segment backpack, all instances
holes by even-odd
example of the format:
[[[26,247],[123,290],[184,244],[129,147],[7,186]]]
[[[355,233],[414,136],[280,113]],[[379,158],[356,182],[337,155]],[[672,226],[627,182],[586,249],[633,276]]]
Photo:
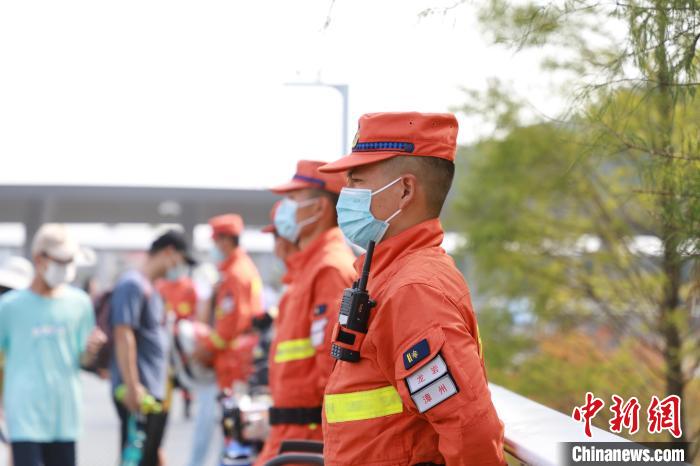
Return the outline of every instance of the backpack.
[[[94,306],[96,327],[100,329],[107,337],[107,341],[100,349],[91,364],[81,367],[87,371],[93,373],[103,379],[109,378],[109,374],[114,345],[112,328],[111,323],[111,299],[113,294],[113,290],[108,290],[96,299]]]

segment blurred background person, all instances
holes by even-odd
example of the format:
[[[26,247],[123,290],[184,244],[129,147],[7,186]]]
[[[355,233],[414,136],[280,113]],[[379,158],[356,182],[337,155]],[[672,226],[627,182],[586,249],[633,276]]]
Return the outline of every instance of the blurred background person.
[[[220,437],[215,430],[218,426],[220,411],[218,407],[217,398],[219,391],[217,382],[215,378],[209,381],[202,380],[192,388],[192,398],[196,400],[192,440],[188,464],[190,466],[202,466],[209,455],[210,447],[215,438],[220,445]],[[214,322],[214,307],[213,300],[215,299],[216,285],[218,281],[218,273],[210,274],[206,273],[206,267],[201,267],[196,271],[200,272],[198,278],[195,282],[197,286],[197,295],[199,299],[196,321],[211,328]],[[203,365],[207,367],[211,366],[211,361],[206,361]]]
[[[198,302],[198,297],[194,282],[190,276],[190,268],[176,268],[169,271],[165,278],[157,282],[157,289],[163,300],[168,321],[171,325],[171,332],[176,332],[177,324],[180,320],[194,320]],[[192,395],[187,387],[180,382],[171,367],[169,371],[170,382],[167,399],[171,403],[173,392],[177,389],[183,394],[185,418],[189,419],[192,399]],[[171,352],[171,357],[177,357],[176,352]]]
[[[23,257],[19,256],[10,256],[0,263],[0,296],[11,290],[18,290],[28,288],[34,276],[34,269],[31,262]]]
[[[330,336],[338,315],[343,289],[350,286],[356,274],[353,265],[355,258],[338,227],[335,206],[346,179],[341,175],[319,173],[318,168],[326,162],[300,160],[291,180],[271,189],[276,193],[285,196],[276,210],[274,220],[276,234],[287,242],[275,241],[275,253],[284,258],[290,285],[279,303],[279,314],[274,326],[275,333],[269,357],[269,385],[274,405],[269,411],[271,431],[255,464],[262,465],[277,454],[283,440],[322,440],[321,423],[321,409],[324,388],[334,361],[330,354]]]
[[[213,358],[219,386],[222,390],[231,388],[235,381],[246,381],[252,366],[252,347],[245,350],[236,349],[233,345],[238,341],[237,337],[250,330],[253,317],[262,314],[262,281],[256,266],[248,254],[239,244],[239,239],[244,227],[243,219],[238,214],[227,214],[214,217],[210,221],[214,246],[212,250],[212,258],[218,265],[220,277],[215,289],[213,301],[213,329],[207,345],[199,348],[199,356],[204,362]]]
[[[182,233],[172,230],[158,237],[151,245],[142,267],[124,273],[113,290],[111,301],[111,322],[114,334],[114,354],[111,371],[113,394],[120,385],[124,387],[123,400],[114,399],[121,426],[121,446],[123,451],[127,441],[129,414],[140,414],[145,399],[150,396],[160,403],[164,401],[166,395],[168,342],[163,303],[155,288],[155,282],[167,276],[180,276],[187,267],[195,264],[186,239]],[[145,415],[143,432],[145,436],[141,450],[140,466],[156,466],[160,464],[159,449],[165,430],[167,419],[167,411]]]
[[[274,333],[273,324],[279,313],[280,298],[291,281],[291,275],[286,262],[287,257],[299,251],[298,247],[278,234],[274,224],[274,218],[281,201],[276,201],[270,211],[270,223],[261,229],[261,233],[272,233],[274,239],[273,248],[273,254],[280,263],[284,273],[280,280],[283,287],[281,291],[276,290],[270,283],[265,283],[263,289],[263,300],[265,313],[255,320],[253,324],[260,334],[259,349],[261,353],[256,355],[255,366],[256,370],[251,380],[251,384],[255,390],[256,386],[269,392],[269,369],[268,356]]]
[[[0,296],[11,290],[18,289],[26,289],[30,284],[34,274],[34,270],[30,261],[20,256],[10,256],[4,260],[0,266]],[[3,387],[3,377],[4,357],[0,352],[0,400],[2,399]],[[2,404],[0,401],[0,436],[3,436],[0,442],[6,440],[4,431],[2,430],[4,418],[2,408]],[[10,449],[8,449],[8,464],[12,464]]]
[[[80,366],[93,358],[105,340],[104,334],[94,328],[94,315],[90,299],[83,291],[68,285],[75,278],[76,268],[75,261],[79,251],[78,244],[62,224],[45,224],[37,231],[32,244],[32,256],[36,272],[29,288],[5,293],[0,300],[0,350],[6,358],[5,388],[2,399],[6,410],[8,429],[15,464],[23,466],[74,466],[76,462],[75,442],[80,434],[81,416]],[[15,259],[15,269],[28,276],[29,269]],[[12,286],[20,286],[26,282],[16,281]]]
[[[198,341],[196,356],[203,364],[214,364],[218,385],[222,395],[222,402],[231,407],[237,403],[233,395],[234,389],[245,384],[253,369],[253,352],[258,338],[252,332],[252,319],[262,314],[262,282],[257,267],[248,254],[240,245],[240,236],[244,229],[244,221],[239,214],[226,214],[211,218],[209,222],[214,243],[212,250],[212,259],[217,263],[219,271],[219,279],[213,294],[212,332],[206,342]],[[240,446],[233,438],[231,432],[224,432],[226,442],[225,455],[235,458],[247,455],[248,451]]]

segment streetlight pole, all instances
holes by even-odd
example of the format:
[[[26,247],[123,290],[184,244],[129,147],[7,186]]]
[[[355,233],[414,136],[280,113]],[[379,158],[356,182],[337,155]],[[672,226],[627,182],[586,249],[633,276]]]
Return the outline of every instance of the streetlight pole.
[[[341,140],[341,149],[340,156],[346,155],[348,148],[348,129],[349,107],[349,85],[345,84],[334,84],[324,83],[320,81],[316,81],[314,82],[289,82],[284,84],[288,86],[312,86],[333,88],[340,93],[342,100],[341,131],[342,129]]]

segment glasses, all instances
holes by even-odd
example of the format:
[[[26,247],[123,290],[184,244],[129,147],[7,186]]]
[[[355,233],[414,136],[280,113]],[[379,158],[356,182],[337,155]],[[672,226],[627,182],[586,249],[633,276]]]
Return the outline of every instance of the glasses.
[[[73,258],[66,260],[60,260],[50,256],[48,253],[42,251],[41,256],[42,256],[52,261],[61,265],[69,265],[74,262],[74,258]]]

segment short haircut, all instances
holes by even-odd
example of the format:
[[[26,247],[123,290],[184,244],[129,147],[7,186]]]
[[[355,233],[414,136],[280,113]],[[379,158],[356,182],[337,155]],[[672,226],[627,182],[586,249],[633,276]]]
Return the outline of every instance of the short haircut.
[[[423,187],[426,194],[426,204],[428,211],[431,216],[437,218],[440,214],[448,193],[451,187],[454,176],[455,166],[453,162],[442,158],[427,156],[397,156],[388,160],[388,167],[395,172],[397,176],[403,173],[411,173],[417,178]]]
[[[194,265],[197,264],[190,251],[187,238],[184,233],[184,232],[176,230],[169,230],[154,240],[149,249],[149,255],[153,255],[168,248],[172,248],[183,256],[186,262],[190,265]]]

